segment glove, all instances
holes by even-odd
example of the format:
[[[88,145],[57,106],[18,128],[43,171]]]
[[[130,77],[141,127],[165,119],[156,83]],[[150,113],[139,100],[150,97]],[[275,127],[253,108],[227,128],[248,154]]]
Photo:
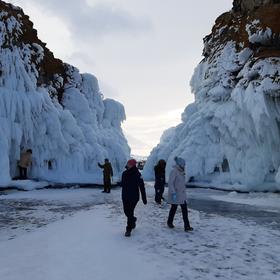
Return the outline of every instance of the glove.
[[[176,193],[172,193],[172,201],[175,203],[177,199],[177,197]]]

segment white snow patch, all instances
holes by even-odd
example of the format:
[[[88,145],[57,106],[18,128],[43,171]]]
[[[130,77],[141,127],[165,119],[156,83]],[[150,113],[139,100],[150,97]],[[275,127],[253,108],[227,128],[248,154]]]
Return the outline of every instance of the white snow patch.
[[[253,192],[248,194],[242,194],[235,192],[231,192],[226,195],[211,195],[211,198],[218,200],[235,203],[250,205],[260,207],[264,207],[267,209],[273,210],[279,212],[280,212],[280,194],[278,193],[272,194],[274,193],[257,193]]]
[[[268,43],[271,39],[273,34],[271,29],[267,27],[264,30],[260,25],[259,27],[260,22],[259,20],[255,20],[249,24],[246,25],[246,30],[249,36],[249,41],[252,43],[259,43],[264,45]]]
[[[52,185],[52,183],[43,181],[24,180],[14,180],[9,183],[9,187],[14,187],[18,189],[28,191],[45,188],[46,187]]]

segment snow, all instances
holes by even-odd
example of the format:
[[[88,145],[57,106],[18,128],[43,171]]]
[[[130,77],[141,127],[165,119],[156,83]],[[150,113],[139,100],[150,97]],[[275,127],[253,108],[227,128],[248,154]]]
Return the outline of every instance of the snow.
[[[279,75],[280,71],[280,59],[276,57],[256,59],[252,56],[252,51],[248,48],[239,51],[232,40],[218,47],[197,66],[191,81],[191,87],[195,97],[195,102],[187,106],[182,115],[182,123],[164,133],[158,146],[153,149],[146,163],[143,174],[146,180],[153,180],[153,167],[159,159],[167,160],[167,176],[174,164],[175,155],[186,159],[187,182],[190,178],[196,182],[226,189],[245,191],[280,191],[279,181],[280,167],[279,107],[280,103],[279,99],[280,85]]]
[[[113,279],[141,279],[146,280],[163,279],[239,279],[243,280],[260,279],[278,279],[279,271],[279,231],[254,223],[216,215],[210,215],[190,209],[190,221],[195,230],[191,233],[184,233],[180,213],[176,215],[175,222],[176,228],[172,230],[166,227],[166,218],[168,214],[169,207],[159,208],[153,201],[153,190],[152,185],[147,185],[148,205],[144,206],[140,201],[137,207],[136,214],[138,218],[137,227],[130,238],[124,237],[125,219],[122,213],[120,198],[120,190],[115,190],[109,195],[100,194],[100,190],[82,190],[78,189],[64,190],[44,190],[28,192],[22,192],[0,197],[2,202],[16,201],[21,202],[36,201],[40,202],[38,208],[45,204],[50,207],[52,201],[63,208],[83,202],[87,205],[91,202],[92,207],[62,217],[44,227],[34,228],[30,231],[9,238],[9,233],[5,240],[0,237],[0,259],[1,265],[0,278],[4,280],[54,279],[94,279],[98,280]],[[56,211],[49,211],[45,208],[44,214],[50,216],[55,215]],[[29,208],[27,216],[33,213]]]
[[[225,195],[212,195],[211,197],[214,199],[229,202],[243,204],[261,207],[266,207],[264,208],[269,209],[272,211],[276,211],[280,213],[280,204],[279,202],[280,198],[280,194],[278,193],[259,193],[253,192],[246,194],[241,194],[233,191],[233,192],[228,193]]]
[[[135,246],[130,246],[129,241],[122,237],[118,228],[111,225],[106,220],[106,209],[101,208],[84,213],[79,213],[72,218],[57,224],[49,226],[48,230],[29,235],[14,241],[11,247],[1,248],[7,252],[15,248],[9,257],[4,259],[3,268],[1,271],[1,279],[9,280],[22,279],[22,272],[24,272],[24,279],[88,279],[93,277],[95,279],[131,279],[129,275],[133,275],[133,279],[143,279],[143,274],[149,275],[149,279],[156,279],[157,272],[154,268],[155,264],[146,257],[138,254]],[[11,260],[17,264],[12,274],[9,265]],[[27,252],[23,256],[16,251]],[[140,267],[144,267],[141,273],[137,273]]]
[[[14,183],[10,179],[18,175],[17,164],[21,151],[31,148],[33,161],[32,167],[29,171],[29,178],[65,183],[70,182],[86,182],[97,183],[102,181],[102,171],[97,166],[97,162],[103,162],[105,158],[109,158],[112,164],[117,181],[130,153],[130,149],[121,128],[121,124],[125,119],[125,113],[123,105],[116,101],[105,99],[100,91],[97,78],[90,74],[81,74],[75,67],[65,64],[66,79],[59,75],[54,76],[52,85],[38,84],[40,77],[39,66],[45,55],[43,47],[36,43],[13,45],[14,37],[18,38],[22,32],[22,25],[21,18],[10,17],[6,18],[7,14],[2,12],[0,16],[0,58],[1,64],[0,87],[0,133],[6,137],[0,137],[0,186],[5,187]],[[54,85],[61,85],[65,82],[62,104],[59,103],[56,97],[57,93]],[[6,44],[12,45],[7,49]]]
[[[39,181],[25,180],[13,180],[9,185],[9,187],[15,188],[20,190],[29,191],[38,189],[42,189],[44,188],[52,185],[52,183],[43,181]]]
[[[254,20],[254,21],[246,25],[246,30],[249,36],[249,41],[254,44],[258,43],[264,45],[270,42],[271,39],[273,34],[271,29],[267,27],[264,29],[259,26],[260,22],[259,20]]]

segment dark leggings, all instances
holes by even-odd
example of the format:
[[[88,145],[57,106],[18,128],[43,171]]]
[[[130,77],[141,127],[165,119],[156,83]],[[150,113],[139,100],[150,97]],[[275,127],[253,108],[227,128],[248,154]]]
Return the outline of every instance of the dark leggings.
[[[110,193],[109,192],[111,191],[111,179],[110,178],[108,179],[109,178],[104,178],[103,183],[104,181],[104,192]]]
[[[164,185],[155,185],[155,202],[159,204],[160,204],[163,198],[164,189]]]
[[[127,218],[127,225],[126,230],[130,232],[134,227],[135,229],[136,217],[134,217],[134,211],[137,204],[137,202],[123,201],[123,209],[125,214]]]
[[[26,168],[19,166],[20,178],[21,179],[27,179],[27,168]]]
[[[185,201],[185,203],[180,205],[181,207],[183,219],[185,228],[191,227],[190,226],[190,225],[188,217],[188,211],[187,204]],[[173,224],[174,217],[176,213],[178,205],[176,204],[172,204],[170,210],[168,220],[168,224]]]

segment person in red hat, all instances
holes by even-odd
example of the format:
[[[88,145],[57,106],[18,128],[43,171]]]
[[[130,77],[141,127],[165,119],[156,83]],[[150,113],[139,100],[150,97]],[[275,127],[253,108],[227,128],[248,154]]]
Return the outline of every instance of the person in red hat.
[[[121,183],[122,189],[122,198],[124,214],[126,215],[127,219],[127,223],[125,235],[127,237],[131,236],[131,232],[136,226],[136,222],[137,218],[134,215],[134,211],[137,204],[140,198],[140,194],[141,192],[142,201],[146,206],[147,202],[145,187],[141,174],[136,166],[137,164],[136,159],[130,159],[127,163],[126,168],[127,170],[123,172],[122,177]]]

